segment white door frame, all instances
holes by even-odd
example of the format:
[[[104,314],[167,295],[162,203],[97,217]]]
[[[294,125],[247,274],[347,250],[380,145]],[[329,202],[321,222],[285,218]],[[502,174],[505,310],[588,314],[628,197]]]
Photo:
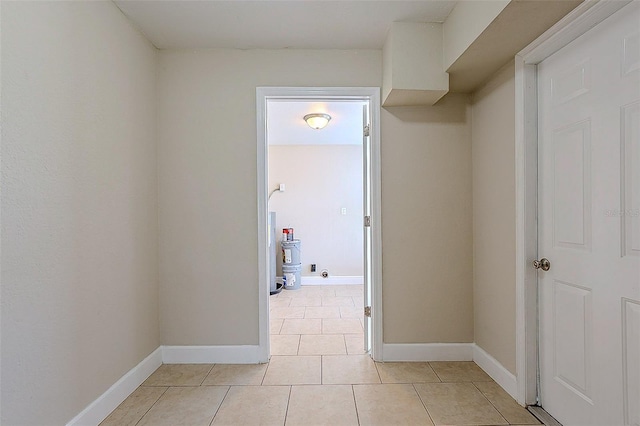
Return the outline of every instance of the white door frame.
[[[516,347],[517,401],[524,405],[538,405],[538,300],[537,273],[530,265],[538,256],[537,209],[538,173],[537,64],[553,54],[626,5],[631,0],[587,0],[571,12],[517,55],[515,59],[515,121],[516,223]]]
[[[257,87],[256,92],[257,126],[257,189],[258,211],[258,253],[259,323],[259,346],[258,350],[259,362],[268,362],[270,354],[269,341],[269,281],[267,264],[268,260],[267,219],[268,162],[267,131],[267,100],[272,99],[289,99],[293,100],[310,99],[317,100],[348,99],[368,101],[370,106],[371,180],[370,185],[372,212],[371,238],[372,284],[372,320],[371,324],[373,337],[372,348],[372,356],[374,360],[382,360],[382,283],[381,192],[380,155],[380,87],[337,87],[333,88],[311,87]]]

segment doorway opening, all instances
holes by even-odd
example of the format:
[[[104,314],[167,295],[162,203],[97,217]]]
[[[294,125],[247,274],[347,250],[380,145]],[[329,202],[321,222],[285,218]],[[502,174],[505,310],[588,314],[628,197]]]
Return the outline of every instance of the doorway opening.
[[[379,88],[257,88],[258,165],[258,195],[260,360],[266,363],[271,355],[271,334],[278,336],[274,340],[275,355],[304,355],[319,350],[339,353],[368,353],[377,360],[381,346],[380,230],[379,117]],[[313,114],[328,114],[329,123],[326,128],[318,130],[305,123],[304,115]],[[281,242],[288,237],[282,231],[293,227],[288,243]],[[365,317],[365,307],[372,313]]]

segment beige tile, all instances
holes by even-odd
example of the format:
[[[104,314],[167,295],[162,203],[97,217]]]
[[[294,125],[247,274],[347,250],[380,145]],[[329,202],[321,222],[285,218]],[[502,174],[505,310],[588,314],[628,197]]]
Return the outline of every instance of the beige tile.
[[[322,306],[349,307],[354,307],[353,298],[349,297],[337,297],[327,296],[322,298]]]
[[[230,389],[213,421],[212,425],[284,425],[290,390],[290,386],[237,386]]]
[[[364,306],[364,301],[363,297],[352,297],[353,304],[357,307]]]
[[[460,424],[471,425],[496,425],[507,424],[507,422],[492,405],[472,383],[427,383],[413,385],[420,396],[433,420],[436,425],[456,425]]]
[[[213,366],[213,364],[164,364],[159,367],[141,386],[199,386],[208,374]]]
[[[275,307],[289,307],[292,299],[289,297],[279,297],[277,298],[270,298],[269,303],[270,308]]]
[[[353,386],[360,425],[434,425],[412,385],[406,384],[384,384],[382,385],[357,385]]]
[[[363,297],[363,290],[364,290],[362,285],[345,285],[343,286],[336,286],[335,291],[335,296],[340,297]]]
[[[507,421],[511,424],[517,424],[521,425],[530,424],[540,424],[534,416],[529,413],[526,409],[522,407],[505,391],[495,382],[476,382],[475,385],[494,406]]]
[[[375,363],[382,382],[383,383],[423,383],[438,382],[440,381],[438,377],[427,362],[388,362],[386,363]]]
[[[167,390],[158,401],[144,416],[138,424],[140,426],[148,425],[159,426],[175,426],[179,425],[194,426],[205,426],[209,425],[226,394],[229,388],[226,386],[199,386],[197,387],[172,387]]]
[[[311,386],[292,386],[286,421],[286,426],[305,425],[359,425],[351,386],[345,385],[313,385]]]
[[[340,314],[341,318],[346,318],[359,319],[363,317],[364,316],[363,311],[363,307],[340,307]]]
[[[167,389],[167,387],[139,387],[116,408],[99,426],[132,426],[137,424],[147,411],[151,408]]]
[[[267,368],[267,364],[216,364],[204,381],[202,385],[259,385],[261,384]]]
[[[295,297],[291,299],[291,301],[290,306],[294,306],[315,307],[320,307],[321,305],[321,301],[322,301],[321,297]]]
[[[322,319],[306,319],[285,319],[282,327],[280,331],[280,335],[287,334],[321,334],[322,330]]]
[[[270,318],[282,318],[286,319],[291,318],[303,318],[305,313],[305,307],[271,307],[270,310]]]
[[[368,355],[330,355],[322,357],[322,384],[360,384],[381,383],[373,361]]]
[[[286,334],[282,335],[272,335],[270,338],[270,355],[298,355],[298,348],[300,341],[300,335],[291,334],[291,335]]]
[[[321,384],[321,356],[272,356],[262,385],[291,385],[314,384]]]
[[[274,319],[270,319],[270,334],[279,334],[279,333],[284,321],[284,319],[280,319],[276,318]]]
[[[442,361],[440,362],[430,362],[431,366],[442,382],[451,382],[492,381],[492,379],[479,367],[472,361],[466,362],[454,362]]]
[[[328,296],[335,297],[335,291],[333,286],[301,286],[301,293],[306,297],[321,297]]]
[[[357,355],[366,353],[364,349],[364,333],[359,333],[357,334],[345,334],[344,336],[347,350],[347,354],[352,355]]]
[[[298,355],[339,355],[347,353],[343,335],[302,335]]]
[[[305,318],[336,318],[336,319],[340,318],[340,307],[306,307]]]
[[[358,319],[322,319],[322,334],[349,334],[364,333],[362,325]]]

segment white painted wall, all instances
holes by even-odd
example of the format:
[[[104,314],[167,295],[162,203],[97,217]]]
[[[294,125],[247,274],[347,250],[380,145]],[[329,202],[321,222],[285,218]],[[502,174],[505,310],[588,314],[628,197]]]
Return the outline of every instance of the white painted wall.
[[[156,87],[156,49],[137,32],[111,2],[2,2],[2,250],[1,329],[2,345],[1,400],[3,425],[64,425],[159,346],[157,263]]]
[[[515,288],[515,117],[514,109],[515,97],[514,62],[512,61],[496,73],[488,83],[473,95],[472,118],[473,208],[474,333],[476,343],[512,373],[516,373]]]
[[[320,276],[321,269],[327,269],[331,276],[363,276],[363,238],[362,145],[285,145],[269,147],[269,190],[277,188],[279,183],[286,183],[286,191],[273,193],[268,210],[277,212],[276,221],[277,241],[281,238],[279,232],[285,227],[294,227],[294,237],[301,240],[302,276]],[[277,275],[281,275],[282,257],[277,256]],[[313,273],[309,270],[311,262],[317,264],[317,271]],[[346,208],[346,215],[341,214],[341,208]]]

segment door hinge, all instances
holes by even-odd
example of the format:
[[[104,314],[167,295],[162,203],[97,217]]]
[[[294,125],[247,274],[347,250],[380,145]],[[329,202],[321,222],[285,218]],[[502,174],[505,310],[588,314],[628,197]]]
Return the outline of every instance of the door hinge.
[[[371,216],[365,216],[364,219],[364,226],[367,227],[371,227]]]
[[[369,137],[370,135],[370,127],[369,125],[365,125],[363,131],[363,132],[364,137]]]
[[[370,318],[371,316],[371,306],[365,306],[364,309],[364,316]]]

